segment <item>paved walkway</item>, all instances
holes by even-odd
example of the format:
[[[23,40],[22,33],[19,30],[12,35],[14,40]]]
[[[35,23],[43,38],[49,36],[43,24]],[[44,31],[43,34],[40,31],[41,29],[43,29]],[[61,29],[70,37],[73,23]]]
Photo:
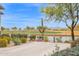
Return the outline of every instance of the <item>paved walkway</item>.
[[[50,54],[54,49],[55,51],[55,47],[57,44],[60,48],[60,50],[67,49],[65,48],[70,48],[70,44],[65,44],[67,43],[63,44],[65,43],[56,43],[42,42],[31,42],[29,43],[28,43],[16,46],[12,47],[2,48],[0,48],[0,56],[42,56]]]

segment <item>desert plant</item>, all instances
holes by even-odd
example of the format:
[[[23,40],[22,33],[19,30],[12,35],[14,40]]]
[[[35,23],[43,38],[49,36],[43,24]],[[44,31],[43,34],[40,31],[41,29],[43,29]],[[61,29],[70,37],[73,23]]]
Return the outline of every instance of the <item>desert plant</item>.
[[[44,39],[45,42],[48,42],[48,37],[45,36]]]
[[[61,39],[62,38],[56,38],[57,42],[62,42]]]
[[[0,47],[7,47],[8,43],[8,40],[6,39],[0,39]]]
[[[28,39],[24,38],[19,39],[21,40],[21,43],[26,43],[28,41],[26,40]]]
[[[21,44],[21,40],[18,38],[13,38],[12,41],[13,41],[15,45],[20,45]]]
[[[62,22],[66,24],[67,28],[69,28],[71,32],[72,41],[76,40],[75,39],[74,32],[74,30],[79,20],[79,4],[77,3],[72,4],[74,3],[64,3],[66,4],[60,3],[62,4],[51,4],[46,7],[42,8],[42,14],[43,12],[46,16],[46,19],[49,20],[54,20],[59,22],[63,21]],[[67,22],[70,21],[70,23]]]
[[[64,41],[64,43],[71,43],[68,41]]]
[[[72,41],[71,43],[70,41],[71,47],[75,47],[76,46],[76,42],[74,41]]]
[[[79,39],[75,39],[77,40],[71,42],[71,47],[76,47],[74,46],[79,45]]]
[[[7,40],[9,45],[9,42],[10,44],[11,38],[7,36],[3,36],[2,38]]]
[[[75,47],[68,49],[70,48],[60,51],[61,52],[57,52],[53,54],[50,55],[53,56],[79,56],[79,46],[75,46]]]
[[[79,38],[78,38],[75,40],[77,46],[78,44],[79,46]]]
[[[36,38],[36,36],[35,35],[31,35],[30,37],[30,41],[34,41]]]

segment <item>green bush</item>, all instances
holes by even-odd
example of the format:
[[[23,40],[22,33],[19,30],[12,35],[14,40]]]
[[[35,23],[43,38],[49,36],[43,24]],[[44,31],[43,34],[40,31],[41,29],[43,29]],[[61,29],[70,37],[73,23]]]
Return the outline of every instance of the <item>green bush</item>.
[[[20,45],[21,44],[21,40],[18,38],[13,38],[12,41],[13,41],[15,45]]]
[[[6,36],[2,36],[1,38],[0,36],[0,47],[7,47],[8,44],[10,44],[11,38]]]
[[[8,40],[6,39],[1,39],[0,37],[0,47],[7,47],[8,43]]]
[[[70,43],[70,41],[66,41],[63,43]]]
[[[57,42],[62,42],[61,38],[56,38]]]
[[[36,38],[36,36],[35,35],[31,35],[30,37],[30,41],[34,41]]]
[[[19,39],[21,40],[21,43],[26,43],[28,41],[26,40],[28,39],[24,38]]]
[[[11,38],[10,37],[4,36],[2,38],[7,40],[9,45],[9,42],[10,44]]]
[[[75,47],[68,49],[63,50],[59,52],[57,52],[53,54],[50,55],[53,56],[79,56],[79,46],[75,46]]]
[[[45,42],[48,42],[48,37],[45,36],[44,39]]]

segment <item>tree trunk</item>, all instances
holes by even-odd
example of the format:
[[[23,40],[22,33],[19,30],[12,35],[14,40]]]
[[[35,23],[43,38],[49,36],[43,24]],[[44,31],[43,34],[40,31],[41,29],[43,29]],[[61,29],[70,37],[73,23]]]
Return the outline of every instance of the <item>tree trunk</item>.
[[[72,28],[71,31],[72,41],[76,40],[75,39],[74,32],[74,28]]]

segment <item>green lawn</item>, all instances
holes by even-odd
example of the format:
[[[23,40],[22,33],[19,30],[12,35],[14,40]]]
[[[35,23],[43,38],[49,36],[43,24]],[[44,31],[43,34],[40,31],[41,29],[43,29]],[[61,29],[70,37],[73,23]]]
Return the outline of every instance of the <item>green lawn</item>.
[[[29,31],[2,31],[2,34],[40,34],[40,32],[38,31],[31,31],[27,30]],[[57,32],[46,31],[45,34],[50,34],[48,35],[55,34],[59,34],[63,32],[61,32],[55,31]]]

